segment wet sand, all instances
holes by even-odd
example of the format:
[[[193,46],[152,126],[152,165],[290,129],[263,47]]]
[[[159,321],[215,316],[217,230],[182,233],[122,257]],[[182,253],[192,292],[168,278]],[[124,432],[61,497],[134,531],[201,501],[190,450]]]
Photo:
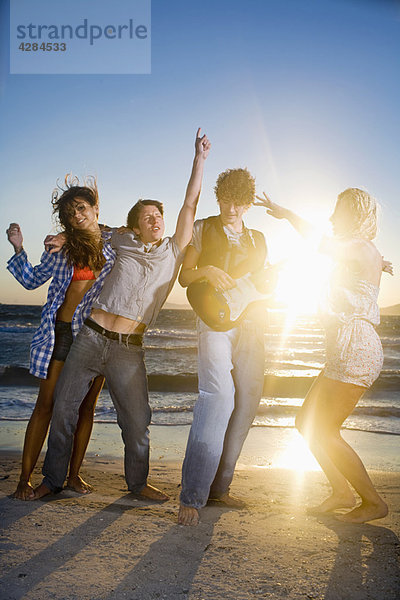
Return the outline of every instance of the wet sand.
[[[294,428],[266,427],[251,427],[237,465],[238,469],[256,466],[260,468],[320,469],[301,436]],[[400,436],[360,431],[343,430],[343,436],[360,455],[367,468],[382,471],[400,471]],[[190,425],[173,426],[153,425],[150,428],[151,450],[151,460],[174,461],[182,464],[184,456]],[[88,456],[121,458],[123,454],[123,447],[119,428],[116,423],[101,423],[95,422],[87,454]],[[9,451],[21,453],[27,421],[5,421],[0,421],[0,451]]]

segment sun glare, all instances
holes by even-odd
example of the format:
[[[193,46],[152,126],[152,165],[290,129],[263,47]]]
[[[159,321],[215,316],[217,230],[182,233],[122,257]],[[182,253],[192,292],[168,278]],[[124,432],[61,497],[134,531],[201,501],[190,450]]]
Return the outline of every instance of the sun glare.
[[[321,468],[310,451],[306,442],[295,428],[287,428],[283,427],[277,428],[271,427],[267,432],[265,428],[255,428],[254,435],[246,440],[245,452],[241,457],[241,464],[244,468],[250,465],[254,468],[259,469],[287,469],[292,470],[300,475],[307,471],[317,471]]]
[[[297,431],[294,431],[291,439],[280,453],[275,456],[271,466],[273,468],[278,468],[291,469],[299,473],[307,471],[320,470],[319,465],[309,449],[306,443]]]
[[[277,301],[285,306],[292,321],[298,314],[316,314],[323,287],[326,283],[327,277],[329,270],[329,260],[305,244],[301,246],[294,244],[288,253],[289,257],[280,274],[279,280],[276,292]]]

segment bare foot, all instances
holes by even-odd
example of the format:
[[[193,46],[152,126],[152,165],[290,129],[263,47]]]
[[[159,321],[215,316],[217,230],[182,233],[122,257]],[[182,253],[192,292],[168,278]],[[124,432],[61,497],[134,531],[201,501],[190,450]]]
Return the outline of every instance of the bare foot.
[[[181,504],[179,509],[178,518],[178,523],[187,526],[197,526],[199,522],[199,513],[197,509],[193,507],[188,507]]]
[[[35,500],[36,500],[48,495],[52,494],[52,491],[43,483],[37,487],[34,491],[34,496],[30,499]]]
[[[364,502],[359,506],[347,513],[342,515],[338,515],[336,518],[342,522],[355,523],[362,523],[376,519],[385,517],[388,513],[388,508],[386,504],[382,499],[378,503],[368,503]]]
[[[240,509],[247,507],[244,501],[231,495],[228,492],[217,498],[213,498],[211,497],[210,496],[209,501],[216,502],[220,503],[228,507]]]
[[[93,492],[93,487],[89,484],[84,481],[79,475],[78,475],[68,477],[67,483],[67,487],[75,491],[76,492],[84,495]]]
[[[25,500],[30,500],[34,498],[34,490],[29,480],[20,480],[17,487],[16,491],[13,493],[12,497],[16,499]]]
[[[169,500],[169,496],[150,484],[146,484],[139,493],[135,494],[138,497],[160,502],[163,502]]]
[[[352,508],[355,504],[355,498],[351,492],[348,494],[333,494],[323,501],[320,505],[308,508],[306,512],[311,515],[316,515],[323,514],[334,511],[338,509],[347,508]]]

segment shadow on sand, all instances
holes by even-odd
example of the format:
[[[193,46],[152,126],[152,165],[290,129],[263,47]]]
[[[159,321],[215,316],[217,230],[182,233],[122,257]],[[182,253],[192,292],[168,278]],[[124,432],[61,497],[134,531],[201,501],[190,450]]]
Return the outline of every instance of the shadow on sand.
[[[24,597],[28,592],[49,575],[58,569],[86,546],[92,542],[127,510],[132,510],[132,505],[126,502],[126,495],[123,495],[112,503],[106,506],[84,522],[34,556],[25,562],[20,562],[15,568],[10,570],[2,579],[2,584],[6,589],[8,585],[14,584],[13,599],[18,600]],[[33,509],[41,505],[41,501],[27,502],[28,511],[21,511],[20,517],[29,514],[30,505]],[[46,500],[47,503],[57,501],[55,496]],[[17,580],[19,585],[14,586]]]
[[[119,600],[124,597],[130,600],[150,600],[156,598],[172,600],[185,599],[189,593],[197,572],[211,541],[215,525],[226,509],[220,508],[213,508],[203,515],[201,523],[196,527],[186,527],[181,525],[173,524],[163,536],[153,543],[136,565],[104,600]]]
[[[19,519],[31,514],[40,507],[40,502],[36,501],[26,501],[14,499],[11,494],[0,499],[0,516],[2,529],[6,529],[19,520]],[[10,502],[12,508],[10,511]]]
[[[338,536],[338,544],[335,561],[324,596],[324,600],[349,600],[349,590],[352,590],[351,600],[360,600],[382,598],[386,600],[395,600],[399,599],[400,579],[399,553],[400,543],[398,538],[394,532],[385,527],[368,524],[363,525],[342,523],[331,517],[320,520]]]
[[[173,522],[164,534],[152,544],[135,565],[122,579],[116,579],[112,590],[101,595],[102,600],[119,600],[126,597],[132,600],[145,600],[159,597],[175,599],[186,597],[212,537],[215,524],[225,510],[220,508],[211,508],[197,528],[179,526]],[[132,496],[124,493],[113,502],[107,505],[86,520],[27,560],[10,569],[1,579],[2,590],[12,590],[12,600],[20,600],[31,593],[37,586],[53,573],[61,569],[84,549],[93,543],[126,512],[136,508],[145,514],[148,506],[154,507],[154,503],[141,502],[132,507]],[[52,496],[43,501],[31,502],[19,502],[4,525],[9,526],[20,518],[27,516],[45,503],[49,504],[64,499],[59,496]],[[9,497],[0,500],[0,505],[10,504]],[[71,598],[78,597],[71,592]]]

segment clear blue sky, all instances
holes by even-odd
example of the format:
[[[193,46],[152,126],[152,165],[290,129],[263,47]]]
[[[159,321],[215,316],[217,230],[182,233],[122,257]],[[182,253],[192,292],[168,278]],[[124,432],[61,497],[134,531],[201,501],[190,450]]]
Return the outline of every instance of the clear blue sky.
[[[154,197],[165,202],[167,231],[172,234],[191,166],[195,129],[201,125],[212,141],[198,213],[200,217],[216,212],[213,186],[219,172],[229,167],[247,166],[256,178],[258,191],[266,190],[276,202],[284,203],[313,221],[328,218],[338,193],[349,186],[365,187],[378,198],[383,208],[377,247],[400,268],[400,217],[398,175],[400,160],[400,3],[392,1],[288,0],[204,0],[200,2],[152,0],[152,74],[144,75],[9,75],[8,26],[8,1],[1,0],[1,86],[0,107],[1,219],[3,232],[11,221],[19,222],[25,236],[25,246],[33,263],[40,259],[42,238],[52,229],[50,198],[56,179],[71,171],[79,175],[96,174],[101,198],[101,220],[111,225],[122,224],[131,205],[140,197]],[[293,234],[283,224],[270,221],[259,208],[252,208],[247,217],[247,224],[265,231],[273,260],[279,260],[293,244]],[[25,292],[2,267],[0,274],[0,302],[42,303],[46,291]],[[400,303],[399,276],[382,280],[381,306]],[[12,253],[4,233],[0,239],[3,266]],[[179,291],[174,291],[171,301],[180,301]]]

